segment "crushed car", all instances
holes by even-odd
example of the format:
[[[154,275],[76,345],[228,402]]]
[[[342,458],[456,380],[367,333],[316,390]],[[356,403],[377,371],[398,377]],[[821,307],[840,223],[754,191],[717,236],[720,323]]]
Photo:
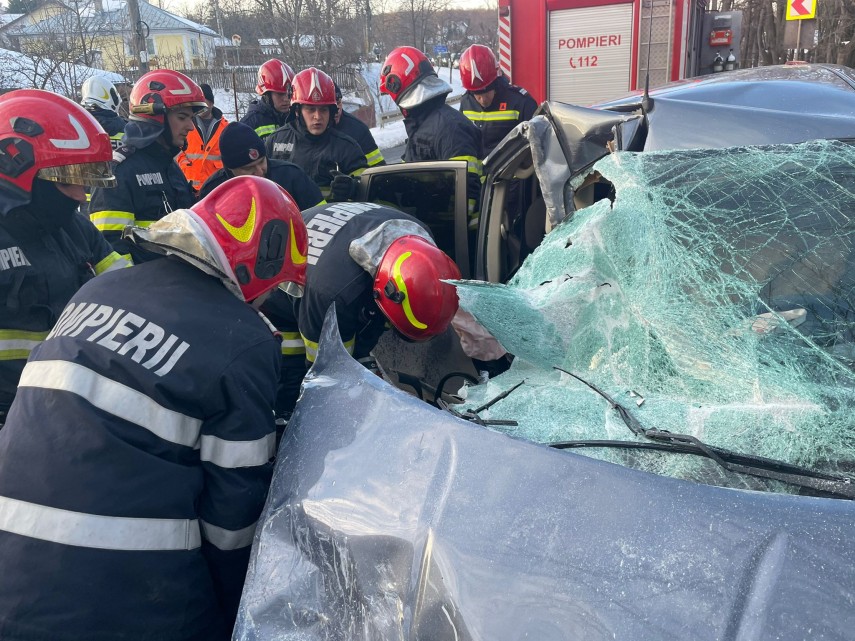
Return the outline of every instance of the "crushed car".
[[[591,109],[548,103],[491,155],[477,247],[470,271],[482,279],[457,282],[461,303],[516,356],[510,370],[478,386],[464,386],[457,397],[435,390],[435,407],[377,377],[350,358],[339,341],[334,314],[329,314],[319,352],[281,445],[274,480],[256,537],[234,639],[695,639],[851,639],[855,621],[855,243],[855,90],[847,69],[798,65],[763,71],[780,99],[764,98],[771,122],[790,105],[822,115],[797,133],[762,129],[761,107],[743,105],[750,93],[759,101],[764,81],[747,73],[728,74]],[[655,141],[680,130],[680,104],[685,103],[687,137],[700,105],[757,121],[751,128],[769,136],[695,147]],[[804,83],[813,91],[852,95],[833,109],[788,101]],[[523,181],[526,198],[513,213],[496,206],[512,181]],[[738,104],[715,103],[711,84],[716,84]],[[411,174],[405,179],[423,187],[431,180]],[[511,237],[530,222],[531,237]],[[691,88],[707,92],[703,100],[691,100]],[[440,168],[452,183],[457,167]],[[669,119],[654,116],[673,107]]]

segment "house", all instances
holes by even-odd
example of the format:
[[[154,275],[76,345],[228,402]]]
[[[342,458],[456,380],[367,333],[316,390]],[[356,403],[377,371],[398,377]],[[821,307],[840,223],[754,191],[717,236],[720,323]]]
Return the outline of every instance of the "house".
[[[107,6],[102,0],[92,0],[64,5],[56,0],[50,0],[35,11],[11,22],[0,30],[12,47],[33,57],[64,52],[69,60],[121,73],[135,71],[133,36],[127,3],[116,1]],[[194,69],[208,68],[214,60],[216,44],[222,38],[214,30],[188,19],[178,16],[142,0],[138,1],[146,47],[145,56],[151,68]],[[49,11],[45,10],[46,5],[52,6]]]

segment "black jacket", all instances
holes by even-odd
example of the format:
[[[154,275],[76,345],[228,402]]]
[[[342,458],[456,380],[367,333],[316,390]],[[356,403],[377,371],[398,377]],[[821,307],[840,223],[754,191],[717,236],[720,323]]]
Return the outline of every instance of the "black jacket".
[[[366,159],[368,167],[381,166],[386,164],[382,154],[367,125],[354,116],[342,110],[339,122],[334,125],[338,131],[354,139],[359,144]]]
[[[13,210],[0,218],[0,346],[0,412],[5,412],[14,398],[21,372],[32,349],[42,342],[69,300],[79,288],[97,274],[128,265],[85,217],[77,213],[70,213],[65,222],[60,224],[48,224],[27,205]]]
[[[300,383],[309,363],[315,359],[324,319],[331,304],[335,303],[340,334],[346,348],[357,359],[368,356],[388,327],[386,319],[373,299],[373,276],[352,258],[349,251],[351,242],[390,220],[401,219],[413,222],[427,231],[427,227],[418,219],[392,208],[372,203],[342,202],[322,205],[303,212],[309,238],[306,281],[303,297],[291,300],[291,307],[284,298],[267,300],[263,309],[282,332],[283,373],[280,383],[280,402],[290,401],[289,411],[297,398]]]
[[[251,102],[248,108],[247,114],[239,121],[253,128],[258,135],[263,139],[270,135],[278,128],[286,124],[290,115],[289,113],[282,113],[277,111],[263,100],[259,99]]]
[[[127,122],[115,112],[111,110],[98,107],[91,107],[86,110],[88,110],[104,129],[111,139],[111,143],[114,149],[120,146]]]
[[[219,280],[172,257],[95,278],[74,296],[49,337],[33,353],[22,376],[19,392],[0,437],[0,515],[13,510],[17,518],[0,520],[0,637],[7,640],[228,641],[234,621],[254,532],[271,477],[275,440],[272,406],[278,372],[278,344],[267,325],[252,308],[227,290]]]
[[[483,157],[480,132],[465,116],[456,109],[445,104],[445,96],[438,96],[415,108],[407,111],[404,122],[408,138],[403,158],[403,162],[412,162],[436,160],[465,160],[468,165],[467,195],[470,218],[474,221],[479,210]]]
[[[175,148],[166,148],[158,142],[146,123],[131,122],[126,129],[122,147],[114,152],[113,170],[118,184],[113,188],[97,188],[93,190],[88,210],[91,220],[120,255],[129,256],[136,263],[152,259],[155,255],[121,238],[126,225],[143,225],[158,220],[171,211],[189,207],[195,202],[192,189],[174,159],[179,150]]]
[[[287,125],[275,131],[266,141],[268,158],[287,160],[295,164],[305,171],[309,176],[322,190],[330,185],[332,178],[331,172],[336,170],[344,174],[357,175],[367,166],[365,157],[360,146],[355,140],[331,127],[319,136],[313,135],[306,130],[301,118],[296,118]]]
[[[268,169],[265,177],[281,186],[292,196],[301,210],[316,206],[324,200],[319,188],[302,169],[292,163],[274,159],[268,159]],[[217,171],[206,180],[199,193],[199,199],[203,198],[216,187],[234,176],[229,169],[224,168]]]
[[[482,108],[470,91],[466,92],[461,101],[460,111],[468,118],[481,130],[485,156],[492,152],[500,141],[519,123],[531,120],[538,105],[525,89],[510,84],[505,77],[499,77],[495,82],[496,93],[492,103],[486,108]]]

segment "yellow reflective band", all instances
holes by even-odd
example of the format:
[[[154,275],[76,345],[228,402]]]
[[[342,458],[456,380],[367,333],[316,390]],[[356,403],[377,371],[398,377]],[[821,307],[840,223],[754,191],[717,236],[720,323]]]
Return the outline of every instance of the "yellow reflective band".
[[[477,122],[515,121],[519,119],[519,111],[513,110],[509,111],[480,112],[476,111],[464,111],[463,113],[471,120]]]
[[[270,124],[272,125],[263,125],[256,128],[255,131],[259,137],[263,137],[272,133],[276,130],[277,126]]]
[[[310,362],[314,362],[317,356],[318,350],[318,343],[310,340],[301,334],[306,352],[306,359]],[[352,355],[355,347],[355,336],[343,342],[344,346],[348,353]]]
[[[383,162],[384,159],[380,150],[376,149],[366,154],[366,159],[368,163],[369,167],[371,167]]]
[[[401,304],[405,315],[410,324],[419,329],[427,329],[428,326],[417,319],[412,310],[406,285],[401,273],[401,267],[404,261],[408,259],[412,254],[412,252],[405,252],[395,261],[392,271],[392,277],[399,291],[404,294],[404,298]]]
[[[365,171],[366,167],[361,167],[348,174],[353,177],[357,177],[359,176]]]
[[[43,341],[47,336],[49,332],[38,332],[19,330],[0,330],[0,361],[17,360],[25,360],[29,357],[31,350]]]
[[[450,158],[450,160],[463,160],[467,162],[467,171],[475,174],[481,176],[483,172],[483,167],[482,163],[478,158],[471,156],[459,156]]]
[[[99,275],[107,271],[110,271],[131,266],[130,261],[125,259],[116,252],[111,252],[94,266],[95,273]]]
[[[281,354],[285,356],[294,355],[304,355],[306,351],[305,345],[299,332],[281,332]]]
[[[244,243],[248,242],[251,238],[254,232],[256,219],[256,206],[255,199],[252,197],[250,211],[244,224],[240,227],[236,227],[227,222],[219,213],[215,214],[218,220],[228,233],[239,242]]]
[[[307,259],[306,255],[300,253],[295,236],[293,220],[289,220],[290,234],[290,250],[292,263],[295,265],[301,265],[305,263]]]
[[[305,346],[306,354],[306,359],[311,362],[314,362],[318,352],[318,343],[310,340],[304,336],[302,336],[303,341]]]
[[[121,231],[128,225],[133,225],[135,221],[135,215],[131,212],[104,210],[96,212],[90,214],[90,220],[96,227],[100,231]]]

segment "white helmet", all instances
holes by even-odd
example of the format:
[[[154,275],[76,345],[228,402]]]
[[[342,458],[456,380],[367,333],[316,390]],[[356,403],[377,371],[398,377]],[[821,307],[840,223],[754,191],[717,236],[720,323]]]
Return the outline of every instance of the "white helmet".
[[[81,104],[86,108],[98,107],[111,110],[117,112],[122,100],[113,84],[103,76],[95,75],[87,79],[83,84],[81,89],[82,99]]]

